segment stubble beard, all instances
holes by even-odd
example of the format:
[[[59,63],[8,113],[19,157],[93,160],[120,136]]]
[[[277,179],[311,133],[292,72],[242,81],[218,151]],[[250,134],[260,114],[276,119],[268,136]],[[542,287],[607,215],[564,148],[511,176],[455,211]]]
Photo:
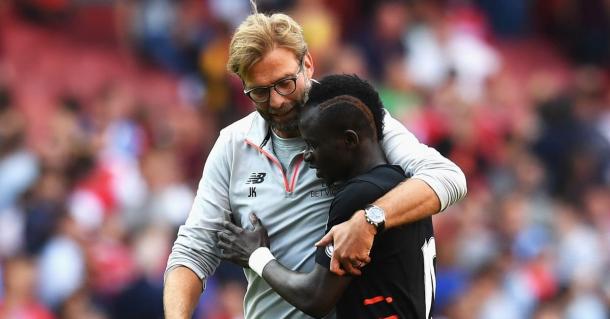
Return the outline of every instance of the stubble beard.
[[[271,128],[276,132],[282,132],[291,133],[298,132],[298,115],[300,110],[298,108],[297,110],[297,114],[295,117],[295,119],[285,123],[279,123],[271,120],[270,123]],[[296,105],[295,108],[297,107]]]
[[[297,102],[293,107],[296,114],[293,119],[288,122],[283,123],[275,122],[271,117],[266,120],[270,123],[271,128],[276,132],[292,133],[296,133],[300,137],[299,126],[298,128],[299,121],[299,117],[302,110],[305,99],[306,93],[303,99]]]
[[[304,106],[308,99],[309,95],[309,91],[312,87],[308,79],[307,81],[307,85],[305,89],[301,98],[297,101],[293,107],[295,110],[296,114],[294,119],[286,123],[282,123],[274,122],[271,117],[271,114],[268,114],[269,118],[264,117],[270,125],[271,128],[274,132],[295,133],[300,137],[300,133],[298,125],[301,112]]]

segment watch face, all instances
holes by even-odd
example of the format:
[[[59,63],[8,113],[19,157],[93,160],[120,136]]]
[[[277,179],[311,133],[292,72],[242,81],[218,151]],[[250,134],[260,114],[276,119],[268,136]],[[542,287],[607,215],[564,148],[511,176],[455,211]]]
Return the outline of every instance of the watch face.
[[[385,220],[385,216],[384,212],[381,208],[372,206],[374,207],[371,207],[367,208],[366,213],[367,211],[367,216],[372,222],[376,223],[380,223],[384,221]]]

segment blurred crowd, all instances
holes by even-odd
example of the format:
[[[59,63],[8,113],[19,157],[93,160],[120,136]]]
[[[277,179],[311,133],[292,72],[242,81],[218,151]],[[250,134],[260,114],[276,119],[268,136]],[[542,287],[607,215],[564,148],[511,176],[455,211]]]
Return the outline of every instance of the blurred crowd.
[[[318,77],[332,73],[354,73],[375,83],[387,109],[423,141],[458,163],[467,176],[469,192],[465,200],[435,216],[437,278],[435,318],[466,319],[504,319],[527,318],[606,319],[610,312],[610,3],[602,0],[379,0],[258,0],[261,12],[285,11],[303,25]],[[250,12],[248,0],[24,0],[0,1],[0,319],[93,318],[162,318],[162,273],[178,227],[187,217],[207,154],[220,128],[254,109],[241,92],[241,81],[225,71],[231,32]],[[241,319],[245,282],[240,269],[224,262],[210,281],[195,315],[196,319]]]

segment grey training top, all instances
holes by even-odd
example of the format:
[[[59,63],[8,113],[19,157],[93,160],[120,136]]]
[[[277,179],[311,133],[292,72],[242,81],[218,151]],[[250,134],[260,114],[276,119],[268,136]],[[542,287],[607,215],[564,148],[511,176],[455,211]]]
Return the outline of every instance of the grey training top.
[[[315,250],[314,243],[323,236],[332,195],[321,180],[316,177],[316,172],[303,163],[302,153],[297,154],[290,162],[285,172],[273,152],[271,142],[264,142],[270,127],[256,111],[223,129],[207,159],[192,208],[185,225],[181,226],[168,261],[167,271],[180,265],[190,268],[203,280],[212,275],[220,261],[216,234],[222,227],[222,221],[230,219],[230,215],[244,227],[251,228],[248,215],[254,211],[268,231],[271,243],[270,249],[279,262],[294,271],[309,272],[313,269]],[[466,195],[466,182],[463,173],[457,166],[433,149],[421,143],[397,121],[386,112],[383,147],[389,162],[402,166],[409,177],[424,180],[436,193],[440,200],[442,210]],[[264,280],[249,269],[244,269],[248,284],[244,302],[245,318],[311,318],[284,300],[270,288]]]

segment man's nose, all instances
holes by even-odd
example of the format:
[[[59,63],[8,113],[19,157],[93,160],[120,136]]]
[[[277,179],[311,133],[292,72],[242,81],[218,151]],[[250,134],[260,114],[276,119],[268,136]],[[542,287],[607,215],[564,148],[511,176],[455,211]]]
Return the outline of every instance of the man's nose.
[[[269,102],[269,106],[274,109],[278,109],[281,108],[285,101],[285,97],[276,92],[274,89],[271,89],[270,92]]]

